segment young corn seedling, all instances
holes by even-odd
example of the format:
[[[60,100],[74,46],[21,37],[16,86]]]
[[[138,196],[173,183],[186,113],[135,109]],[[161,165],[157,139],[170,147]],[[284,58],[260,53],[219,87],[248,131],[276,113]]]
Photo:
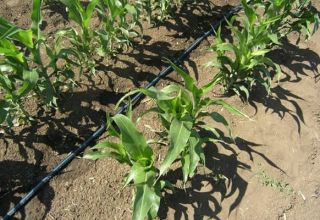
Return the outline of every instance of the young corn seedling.
[[[49,48],[43,35],[40,30],[40,25],[42,20],[41,15],[41,0],[33,0],[32,19],[32,23],[31,28],[26,30],[21,29],[4,19],[0,17],[0,89],[3,94],[0,101],[0,124],[6,121],[11,128],[14,120],[18,124],[29,118],[28,114],[23,108],[22,102],[33,91],[41,98],[46,105],[53,106],[57,105],[56,101],[58,94],[57,90],[64,84],[64,80],[60,77],[68,73],[70,78],[72,70],[62,69],[58,69],[56,62],[59,58],[63,58],[61,51],[57,52]],[[45,52],[49,59],[48,64],[44,64],[41,51]],[[70,79],[67,76],[66,80]]]
[[[221,39],[221,29],[218,30],[216,42],[209,48],[213,51],[217,53],[217,58],[207,64],[218,68],[219,72],[215,77],[223,86],[225,92],[232,91],[239,95],[244,95],[247,100],[249,97],[250,91],[253,85],[258,84],[263,85],[269,95],[272,81],[272,72],[276,72],[276,78],[279,80],[281,76],[281,68],[269,58],[265,56],[271,50],[274,45],[280,45],[282,38],[286,36],[291,32],[295,31],[299,33],[305,31],[308,37],[318,29],[319,20],[318,15],[311,10],[311,3],[307,0],[291,0],[265,1],[261,0],[254,1],[254,6],[250,7],[245,0],[241,0],[245,12],[245,16],[242,20],[243,28],[236,28],[233,24],[236,17],[232,18],[228,26],[232,33],[235,40],[233,44],[226,42]],[[264,10],[262,17],[254,10],[261,5]],[[313,31],[310,30],[311,24],[315,24]]]
[[[64,4],[68,13],[69,19],[73,21],[78,25],[79,29],[71,28],[64,29],[57,32],[57,41],[56,41],[58,45],[62,44],[64,39],[68,40],[72,45],[72,47],[67,49],[70,51],[69,57],[76,59],[75,63],[80,67],[80,73],[84,73],[84,68],[89,70],[93,73],[95,73],[95,62],[93,58],[95,49],[98,44],[96,40],[95,34],[94,30],[90,28],[91,21],[93,13],[99,1],[100,0],[91,0],[86,8],[81,4],[80,0],[60,0],[60,2]]]
[[[185,72],[182,69],[171,63],[176,72],[182,76],[185,83],[184,87],[173,84],[159,90],[153,87],[149,89],[140,89],[133,91],[124,97],[119,101],[118,106],[127,97],[137,92],[141,92],[152,99],[156,101],[156,107],[152,108],[145,113],[153,112],[157,113],[169,139],[169,148],[161,164],[159,171],[160,176],[164,174],[176,159],[180,159],[182,164],[183,178],[184,182],[193,176],[199,163],[205,163],[205,158],[202,148],[203,144],[209,141],[217,142],[221,141],[218,131],[203,121],[204,117],[210,117],[215,122],[220,123],[226,127],[230,133],[229,124],[221,114],[217,112],[207,112],[204,108],[214,105],[219,105],[233,113],[239,115],[245,115],[238,110],[222,100],[214,100],[209,98],[205,98],[204,94],[211,90],[216,82],[212,81],[206,85],[200,88],[196,86],[195,81]],[[211,136],[202,137],[199,132],[200,129],[210,132]]]
[[[273,20],[269,28],[270,32],[277,34],[282,38],[287,36],[290,32],[297,32],[299,35],[298,42],[302,34],[304,34],[306,39],[309,39],[317,30],[319,26],[319,16],[317,11],[312,5],[311,0],[280,0],[276,1],[264,0],[257,0],[253,2],[257,5],[257,7],[263,8],[263,19],[268,20]]]
[[[152,150],[142,134],[137,130],[129,115],[129,117],[122,115],[117,115],[112,118],[108,117],[107,124],[107,130],[110,136],[120,141],[116,142],[105,141],[93,147],[90,152],[85,155],[84,158],[95,160],[100,158],[109,157],[113,158],[122,163],[129,165],[132,168],[126,177],[124,187],[132,183],[135,188],[135,192],[133,206],[133,220],[156,219],[161,197],[161,190],[169,184],[165,181],[159,181],[157,179],[159,172],[154,166],[155,158]],[[114,127],[113,123],[117,126],[118,130]]]
[[[173,10],[176,7],[180,5],[185,1],[181,0],[162,0],[158,1],[154,0],[140,0],[136,2],[138,3],[136,4],[140,5],[140,10],[145,12],[147,15],[147,19],[150,23],[159,21],[161,22],[168,18],[170,14]]]
[[[100,46],[97,53],[101,56],[110,55],[117,53],[119,49],[126,48],[131,45],[131,39],[138,36],[140,34],[135,30],[136,26],[140,26],[141,31],[142,27],[138,19],[139,16],[136,4],[131,4],[126,0],[101,0],[98,5],[97,9],[99,17],[102,22],[102,28],[96,32],[100,40]]]
[[[223,85],[224,92],[228,92],[232,91],[239,95],[239,96],[244,94],[246,101],[249,97],[250,91],[253,85],[258,84],[263,85],[268,93],[270,93],[272,78],[272,74],[270,69],[274,71],[278,79],[281,77],[281,68],[269,58],[265,56],[270,50],[270,46],[272,43],[279,44],[279,36],[270,32],[269,29],[271,25],[276,19],[262,19],[260,20],[258,15],[253,8],[248,6],[245,0],[242,0],[242,4],[244,8],[245,14],[244,18],[242,20],[243,28],[236,27],[233,23],[237,17],[233,17],[229,23],[228,21],[228,27],[231,31],[232,35],[236,40],[232,43],[223,41],[221,37],[221,27],[217,30],[215,43],[211,45],[210,50],[216,53],[218,56],[206,65],[217,67],[219,71],[215,78],[219,83]]]

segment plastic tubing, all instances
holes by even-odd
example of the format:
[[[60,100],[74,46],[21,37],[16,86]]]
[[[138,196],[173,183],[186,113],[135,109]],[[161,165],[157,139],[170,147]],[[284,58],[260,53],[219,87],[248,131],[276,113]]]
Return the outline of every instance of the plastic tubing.
[[[38,192],[42,187],[50,181],[53,177],[57,175],[69,164],[95,140],[103,134],[106,129],[106,125],[104,122],[89,138],[76,149],[71,152],[61,161],[44,177],[40,180],[38,184],[27,193],[16,205],[16,206],[9,210],[6,214],[1,220],[7,220],[11,219],[18,210],[26,205]],[[210,35],[215,33],[215,30],[233,15],[237,13],[243,8],[239,5],[234,7],[221,19],[214,24],[211,29],[206,32],[193,43],[178,56],[173,62],[177,64],[187,57],[190,53],[200,45],[200,43]],[[170,74],[173,70],[172,66],[168,65],[165,69],[160,72],[152,81],[145,86],[146,90],[147,89],[155,85],[164,77]],[[141,93],[137,93],[131,100],[132,105],[136,104],[144,95]],[[129,105],[123,105],[116,114],[121,114],[125,112]]]

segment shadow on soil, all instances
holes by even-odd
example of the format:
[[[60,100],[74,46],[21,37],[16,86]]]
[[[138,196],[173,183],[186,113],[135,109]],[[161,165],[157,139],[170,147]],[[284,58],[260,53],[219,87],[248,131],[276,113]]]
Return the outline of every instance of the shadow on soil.
[[[22,161],[7,161],[5,160],[0,162],[0,216],[4,216],[4,215],[8,210],[19,202],[23,195],[31,189],[38,180],[39,176],[43,176],[46,170],[45,167],[41,166],[40,167],[30,163]],[[46,215],[49,211],[51,207],[51,202],[54,197],[55,193],[51,187],[47,186],[45,191],[41,191],[37,196],[40,202],[44,207],[43,218],[39,213],[39,219],[44,219]],[[19,217],[14,219],[26,219],[26,214],[24,209],[20,209],[17,213]]]
[[[283,44],[283,48],[272,51],[269,55],[272,60],[278,64],[288,69],[288,72],[282,71],[285,77],[279,81],[282,82],[286,82],[297,83],[301,81],[303,76],[313,77],[316,84],[319,79],[319,74],[318,70],[320,63],[320,58],[318,54],[308,48],[306,49],[302,49],[284,40]],[[271,95],[268,96],[264,89],[258,87],[254,89],[250,98],[249,104],[254,107],[256,112],[258,111],[257,104],[258,103],[262,104],[265,108],[266,113],[270,111],[278,115],[282,120],[287,114],[294,119],[297,125],[297,130],[300,135],[301,129],[301,123],[305,123],[303,112],[298,103],[305,100],[303,98],[287,89],[286,89],[279,85],[277,85],[271,89]],[[310,72],[315,75],[310,76]]]
[[[234,146],[228,145],[222,146],[228,151],[233,152],[229,154],[220,153],[217,146],[212,144],[207,145],[204,149],[206,163],[204,168],[199,168],[197,174],[186,184],[185,188],[175,188],[174,193],[170,191],[166,191],[163,200],[162,198],[160,209],[158,213],[161,219],[166,219],[168,218],[167,214],[170,208],[174,213],[174,219],[195,219],[199,220],[208,218],[216,219],[220,219],[218,216],[222,209],[222,204],[224,200],[231,197],[232,199],[230,204],[230,200],[223,205],[229,204],[229,216],[237,208],[246,192],[248,183],[240,176],[239,171],[242,170],[246,170],[250,171],[251,166],[238,160],[237,154],[235,150],[236,148],[248,154],[253,162],[253,153],[263,158],[268,164],[276,169],[282,170],[268,158],[257,150],[255,148],[262,146],[236,137]],[[177,183],[177,181],[182,179],[182,169],[178,169],[167,174],[167,179],[173,183]]]
[[[165,57],[173,58],[176,54],[180,54],[181,50],[175,50],[174,47],[175,42],[152,41],[152,36],[144,36],[145,43],[139,43],[134,45],[134,51],[123,56],[114,61],[122,64],[112,66],[100,63],[97,68],[109,77],[110,72],[116,75],[118,89],[112,79],[105,80],[106,77],[97,74],[97,76],[89,76],[76,92],[63,94],[60,103],[60,107],[59,111],[53,111],[49,112],[42,108],[38,107],[38,113],[34,118],[35,122],[16,132],[8,132],[2,137],[6,140],[10,140],[19,146],[19,150],[22,156],[26,159],[27,155],[24,149],[26,147],[35,150],[36,156],[41,161],[42,157],[41,152],[37,151],[34,145],[42,143],[48,145],[59,154],[70,152],[75,144],[81,143],[87,137],[91,135],[93,130],[102,123],[105,117],[105,111],[112,109],[111,107],[126,93],[121,90],[128,90],[128,84],[121,80],[131,80],[135,86],[139,87],[142,82],[151,81],[157,74],[149,71],[156,69],[162,70],[166,64],[160,58]],[[205,30],[210,28],[208,21],[216,22],[217,17],[221,18],[223,13],[232,7],[228,5],[222,7],[214,5],[203,0],[196,3],[186,3],[172,19],[161,24],[165,26],[170,31],[176,34],[182,34],[182,38],[186,41],[199,36]],[[196,72],[196,66],[188,57],[186,60],[189,65],[194,67]],[[138,67],[141,65],[148,65],[151,69],[142,70]],[[58,7],[52,6],[53,13],[62,9]],[[168,77],[167,80],[176,81]],[[156,33],[158,30],[154,27]],[[129,60],[121,58],[130,58]],[[95,79],[92,77],[99,77]]]
[[[262,88],[258,88],[254,89],[250,98],[249,104],[255,108],[256,114],[258,110],[257,104],[263,105],[265,108],[265,113],[271,112],[278,115],[280,119],[283,119],[287,114],[294,119],[297,125],[297,130],[300,135],[301,129],[301,123],[305,124],[303,112],[301,108],[298,103],[300,101],[304,101],[304,99],[294,94],[290,91],[278,85],[271,89],[271,95],[268,96],[267,92]]]
[[[95,80],[89,77],[88,80],[92,85],[83,90],[69,94],[64,94],[61,105],[62,114],[54,111],[49,113],[42,108],[35,118],[35,123],[16,132],[11,132],[1,135],[6,146],[1,146],[7,149],[13,145],[18,146],[18,152],[25,161],[21,162],[9,161],[4,160],[0,162],[0,190],[1,213],[7,211],[10,205],[18,202],[21,197],[20,194],[25,193],[35,184],[37,179],[46,173],[46,169],[41,165],[47,149],[42,149],[39,145],[49,146],[55,153],[62,154],[70,152],[76,146],[90,136],[95,128],[103,122],[105,112],[101,107],[115,104],[124,94],[123,92],[113,92],[116,88],[111,79],[105,84],[109,90],[93,87]],[[215,218],[221,211],[220,201],[214,196],[219,193],[222,200],[238,193],[235,200],[230,206],[231,213],[240,202],[246,190],[247,184],[238,173],[238,169],[250,169],[250,166],[239,161],[236,154],[226,155],[219,153],[216,146],[207,146],[205,149],[207,160],[206,168],[211,170],[212,174],[197,174],[191,182],[191,186],[184,189],[178,189],[175,194],[167,194],[162,203],[160,215],[163,219],[169,208],[175,209],[175,219],[179,219],[183,216],[188,219],[185,204],[194,207],[194,218],[199,220],[203,216],[209,216]],[[111,72],[120,79],[119,85],[125,87],[128,85],[120,81],[128,78],[138,88],[144,81],[151,81],[155,76],[155,70],[162,70],[164,63],[161,59],[165,57],[172,59],[183,51],[174,46],[175,42],[153,42],[151,36],[144,36],[144,44],[135,43],[133,52],[120,56],[116,62],[123,63],[112,67],[101,63],[96,69],[105,73]],[[162,24],[173,33],[171,37],[179,39],[181,43],[188,44],[210,27],[210,23],[216,21],[230,6],[221,7],[208,4],[205,0],[192,4],[187,4],[169,21]],[[292,45],[287,45],[284,50],[279,50],[275,55],[283,54],[279,57],[279,63],[285,57],[285,62],[289,69],[296,73],[294,80],[287,73],[285,80],[295,82],[301,80],[300,74],[307,74],[304,70],[311,70],[315,72],[319,64],[319,55],[308,49],[301,49]],[[270,109],[281,117],[288,113],[296,120],[300,131],[300,121],[304,122],[302,110],[294,99],[302,99],[279,86],[272,90],[277,95],[266,100],[258,97],[264,97],[264,94],[258,94],[251,100],[251,104],[264,103],[268,111]],[[238,138],[237,148],[246,151],[250,155],[255,153],[261,156],[272,166],[277,167],[268,158],[252,149],[258,145]],[[46,191],[38,195],[40,201],[45,207],[47,214],[55,193],[48,185]],[[291,111],[282,104],[283,100],[289,101],[296,107],[296,111]],[[181,169],[167,175],[173,179],[181,176]],[[195,63],[186,58],[187,64],[194,68],[196,78],[198,74]],[[32,150],[35,158],[30,158],[26,149]],[[228,179],[228,183],[222,178],[217,178],[216,173]],[[22,220],[26,217],[25,211],[21,211]],[[35,159],[35,164],[31,164],[26,161]],[[203,187],[207,189],[204,193],[198,190]],[[147,65],[151,68],[141,68],[142,65]],[[129,88],[119,88],[126,91]],[[292,54],[288,57],[286,53]],[[155,27],[155,32],[159,31]]]
[[[154,78],[155,78],[159,71],[163,70],[167,64],[164,60],[164,58],[172,60],[176,59],[196,38],[201,36],[204,32],[209,30],[213,24],[223,18],[223,13],[229,11],[232,6],[231,5],[219,6],[214,5],[208,1],[201,0],[196,3],[185,3],[180,10],[176,11],[171,18],[155,27],[150,28],[153,36],[145,35],[143,37],[142,42],[133,42],[133,50],[127,53],[119,54],[115,60],[113,60],[112,65],[99,64],[97,69],[105,73],[110,72],[120,78],[125,80],[129,79],[137,87],[142,86],[142,82],[149,82]],[[167,39],[174,40],[173,42],[168,41],[154,41],[153,37],[157,35],[160,30],[158,29],[163,26],[168,32]],[[199,74],[195,62],[188,58],[183,61],[192,68],[197,79]],[[169,80],[172,80],[171,76]]]
[[[97,109],[97,105],[108,105],[124,95],[93,88],[91,92],[79,92],[76,97],[71,94],[64,94],[65,102],[61,104],[60,114],[54,111],[49,112],[42,108],[37,113],[34,123],[19,130],[8,131],[0,135],[3,158],[7,155],[17,154],[20,155],[22,161],[12,161],[6,160],[0,161],[0,216],[6,213],[10,206],[17,203],[24,195],[36,185],[41,178],[47,174],[47,169],[41,164],[49,164],[51,167],[64,157],[59,155],[68,153],[73,150],[93,133],[94,129],[104,121],[105,113],[101,109]],[[55,193],[51,187],[47,185],[44,190],[36,196],[44,208],[43,220],[50,209]],[[85,164],[81,164],[77,163],[75,171],[68,176],[80,175],[85,169]],[[19,213],[19,219],[25,219],[26,215],[23,208]],[[38,213],[40,219],[43,211]],[[33,160],[33,163],[28,162]],[[80,164],[82,168],[79,168]]]
[[[318,54],[313,51],[309,48],[303,49],[298,47],[298,46],[291,43],[284,39],[283,44],[280,48],[274,50],[269,53],[270,58],[277,64],[285,66],[289,71],[289,73],[282,71],[285,76],[280,82],[292,82],[296,83],[302,80],[301,76],[310,76],[310,72],[314,74],[315,81],[319,80],[319,72],[320,58]]]

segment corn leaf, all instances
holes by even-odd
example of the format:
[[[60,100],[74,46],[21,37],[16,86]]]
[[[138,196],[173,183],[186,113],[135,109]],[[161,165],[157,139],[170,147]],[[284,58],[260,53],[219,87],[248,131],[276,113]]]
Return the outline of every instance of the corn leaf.
[[[229,112],[239,116],[243,116],[249,118],[248,116],[237,109],[231,105],[224,101],[220,99],[219,100],[215,100],[205,99],[204,102],[206,106],[213,105],[220,105],[222,106],[229,111]]]
[[[248,0],[241,0],[242,5],[244,9],[246,15],[250,24],[250,25],[254,24],[257,19],[257,16],[255,12],[252,8],[248,6],[247,1]]]
[[[84,26],[87,28],[89,28],[90,23],[92,16],[92,14],[97,5],[99,0],[92,0],[89,4],[85,12]]]
[[[33,6],[31,18],[32,20],[31,30],[32,30],[34,35],[37,36],[37,40],[38,40],[42,37],[41,36],[40,26],[42,22],[41,12],[41,8],[42,0],[33,0]]]
[[[152,170],[147,171],[143,171],[143,169],[139,169],[140,173],[135,177],[134,182],[136,186],[136,193],[133,208],[133,220],[145,220],[146,218],[147,217],[151,215],[151,217],[155,218],[157,216],[154,216],[157,212],[159,208],[160,204],[160,195],[159,190],[154,187],[158,187],[158,184],[154,184],[155,182],[156,176],[156,172]]]
[[[147,159],[151,159],[152,155],[152,151],[148,145],[145,139],[141,133],[137,131],[134,124],[125,116],[120,114],[117,115],[112,118],[117,125],[120,130],[122,143],[125,149],[128,153],[131,158],[135,161],[137,161],[140,159],[146,158]]]
[[[21,88],[19,88],[17,92],[17,96],[21,98],[22,97],[29,93],[34,87],[36,85],[39,78],[39,77],[38,73],[34,70],[33,71],[29,71],[25,70],[23,73],[23,78],[24,82]]]
[[[0,17],[0,40],[3,39],[12,39],[16,40],[20,42],[29,48],[33,48],[34,46],[32,38],[32,31],[31,29],[25,30],[19,28],[12,24],[6,20],[4,18]]]
[[[83,26],[84,20],[85,19],[83,16],[85,13],[83,9],[79,0],[60,0],[68,9],[69,12],[68,13],[69,18],[77,23],[81,26]]]
[[[169,132],[169,136],[170,144],[169,149],[160,167],[160,176],[164,174],[174,161],[178,158],[181,153],[185,148],[187,144],[187,142],[190,136],[191,132],[192,123],[191,122],[181,121],[174,119],[171,124]]]
[[[8,114],[9,104],[7,101],[3,100],[0,99],[0,124],[2,124],[6,119]]]

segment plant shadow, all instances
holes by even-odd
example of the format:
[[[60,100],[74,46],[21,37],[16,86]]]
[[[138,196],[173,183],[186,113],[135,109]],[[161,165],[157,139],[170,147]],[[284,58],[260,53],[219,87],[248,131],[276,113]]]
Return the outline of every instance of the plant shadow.
[[[271,112],[278,115],[281,120],[287,115],[293,118],[297,126],[297,131],[299,135],[301,132],[301,123],[305,124],[304,116],[303,111],[299,104],[298,105],[299,101],[304,101],[303,98],[295,94],[289,90],[282,87],[279,85],[271,89],[271,95],[268,95],[266,91],[262,88],[256,88],[254,89],[250,98],[248,102],[255,110],[255,115],[258,111],[258,107],[257,104],[262,104],[265,108],[265,113]]]
[[[298,46],[291,43],[286,39],[284,39],[281,48],[277,48],[271,51],[268,55],[274,62],[287,68],[288,72],[282,71],[285,76],[280,82],[292,82],[296,83],[301,81],[303,76],[309,76],[309,74],[313,72],[315,81],[319,80],[319,75],[320,56],[310,48],[299,48]]]
[[[275,63],[282,66],[284,76],[280,81],[281,83],[285,82],[296,83],[300,82],[305,76],[310,77],[310,73],[312,73],[316,84],[320,76],[318,70],[320,63],[320,56],[309,48],[302,49],[297,46],[292,44],[284,39],[282,48],[278,48],[270,52],[268,55]],[[293,118],[297,125],[297,130],[300,135],[301,131],[301,124],[305,124],[303,111],[299,104],[300,101],[305,101],[303,98],[291,91],[278,84],[273,89],[272,87],[270,96],[266,93],[265,89],[260,86],[254,87],[249,100],[249,104],[255,108],[255,115],[258,110],[257,103],[262,104],[265,108],[266,113],[270,111],[278,115],[282,119],[287,115]]]
[[[24,161],[13,161],[5,160],[0,162],[0,216],[4,216],[8,210],[18,203],[22,199],[22,195],[26,193],[37,183],[38,177],[43,175],[46,171],[45,167],[41,166],[34,165]],[[52,206],[51,202],[55,195],[54,189],[49,186],[45,189],[47,190],[40,191],[37,197],[41,204],[45,207],[44,210],[39,213],[39,219],[44,219]],[[26,213],[24,207],[17,212],[16,216],[20,216],[11,218],[13,219],[26,219]]]
[[[240,138],[236,138],[234,144],[224,144],[223,146],[226,151],[222,153],[218,146],[210,143],[204,147],[204,151],[206,163],[203,168],[198,168],[197,174],[185,185],[180,188],[174,188],[174,192],[170,190],[166,190],[158,212],[160,219],[167,219],[170,209],[173,213],[173,219],[216,219],[221,219],[217,216],[228,208],[227,216],[230,216],[236,209],[241,202],[247,190],[248,183],[241,175],[241,170],[251,171],[251,166],[248,164],[239,160],[238,155],[235,150],[237,149],[247,153],[250,157],[250,160],[253,161],[255,156],[261,157],[270,166],[283,172],[280,168],[265,155],[261,153],[256,149],[260,144],[253,143]],[[173,184],[181,183],[182,173],[182,169],[177,169],[168,173],[166,177]],[[226,199],[230,200],[223,204]]]

